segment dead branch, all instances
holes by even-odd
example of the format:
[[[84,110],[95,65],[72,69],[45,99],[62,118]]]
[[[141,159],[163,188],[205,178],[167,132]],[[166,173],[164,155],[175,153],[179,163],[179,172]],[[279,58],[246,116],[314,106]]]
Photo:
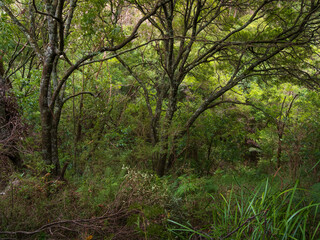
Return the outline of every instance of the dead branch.
[[[114,208],[110,208],[100,217],[85,219],[63,220],[56,221],[46,224],[37,229],[33,231],[16,231],[12,232],[8,231],[0,231],[0,235],[5,235],[10,236],[14,235],[19,236],[31,236],[41,232],[48,231],[53,236],[52,228],[61,229],[59,230],[70,232],[76,232],[80,233],[80,230],[76,230],[80,227],[82,229],[91,230],[103,234],[113,233],[118,226],[120,221],[134,214],[138,213],[138,210],[129,210],[128,207],[121,207],[115,211]],[[104,229],[106,220],[109,224],[106,229]],[[124,227],[120,230],[124,231]],[[119,229],[117,231],[119,234]],[[127,231],[129,229],[125,229]]]
[[[261,215],[264,216],[267,214],[268,210],[264,210],[266,211],[263,211],[249,218],[243,223],[236,228],[236,229],[229,233],[225,236],[224,237],[220,237],[220,240],[222,240],[228,238],[233,234],[243,227],[245,225],[249,223],[255,219],[259,216]]]

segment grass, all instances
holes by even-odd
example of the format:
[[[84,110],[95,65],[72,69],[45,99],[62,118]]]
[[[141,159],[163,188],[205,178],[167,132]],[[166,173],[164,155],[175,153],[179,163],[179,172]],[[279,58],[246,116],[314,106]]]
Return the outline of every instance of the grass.
[[[307,202],[308,191],[298,187],[298,182],[290,188],[280,191],[271,186],[269,179],[264,182],[251,193],[242,189],[238,192],[233,188],[226,193],[215,196],[211,195],[212,201],[212,213],[211,222],[209,226],[199,229],[193,227],[189,224],[183,224],[173,220],[168,220],[168,230],[181,239],[196,239],[196,236],[206,239],[280,239],[315,240],[320,238],[319,229],[320,225],[319,218],[319,203]]]

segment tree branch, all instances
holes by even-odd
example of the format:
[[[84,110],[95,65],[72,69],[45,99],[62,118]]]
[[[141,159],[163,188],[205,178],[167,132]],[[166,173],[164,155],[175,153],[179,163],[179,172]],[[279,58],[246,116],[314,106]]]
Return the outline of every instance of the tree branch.
[[[4,4],[2,0],[0,0],[0,7],[9,15],[12,20],[23,33],[27,38],[31,46],[34,50],[37,56],[42,60],[43,60],[43,55],[36,41],[30,34],[30,33],[26,27],[17,19],[9,8]]]
[[[32,3],[36,13],[46,16],[48,16],[54,19],[58,22],[60,22],[58,23],[62,22],[62,20],[58,18],[51,14],[39,11],[36,6],[35,1],[36,0],[33,0]]]
[[[155,14],[158,9],[164,4],[168,2],[170,0],[165,0],[167,1],[159,1],[150,13],[140,19],[134,28],[130,36],[121,43],[115,46],[108,47],[104,47],[97,51],[88,54],[79,60],[72,66],[68,69],[62,78],[57,88],[54,92],[50,106],[50,109],[53,110],[55,102],[61,89],[63,85],[68,79],[71,74],[77,69],[81,66],[81,64],[90,59],[102,53],[107,51],[114,52],[124,47],[125,46],[135,38],[137,37],[137,32],[142,23]]]
[[[70,32],[71,20],[72,22],[73,17],[77,2],[77,0],[71,0],[70,3],[70,8],[68,16],[66,20],[65,28],[64,33],[66,39],[69,36]]]
[[[128,49],[117,53],[108,57],[101,59],[94,60],[85,62],[81,64],[80,65],[79,67],[94,63],[106,61],[119,56],[126,53],[130,52],[145,46],[151,43],[157,41],[162,40],[164,39],[153,39],[147,42],[137,46],[133,48]]]
[[[84,92],[80,92],[71,96],[68,97],[63,100],[62,104],[63,104],[67,101],[71,99],[80,95],[82,95],[86,94],[90,95],[94,97],[96,97],[100,94],[95,95],[91,92],[86,91]]]

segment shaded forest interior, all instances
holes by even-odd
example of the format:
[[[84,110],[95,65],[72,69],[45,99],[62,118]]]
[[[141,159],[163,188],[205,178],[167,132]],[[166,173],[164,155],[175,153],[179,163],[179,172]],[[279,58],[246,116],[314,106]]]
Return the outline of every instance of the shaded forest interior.
[[[320,0],[98,0],[84,1],[76,0],[18,1],[0,0],[0,239],[278,239],[308,239],[315,240],[320,238],[320,45]]]

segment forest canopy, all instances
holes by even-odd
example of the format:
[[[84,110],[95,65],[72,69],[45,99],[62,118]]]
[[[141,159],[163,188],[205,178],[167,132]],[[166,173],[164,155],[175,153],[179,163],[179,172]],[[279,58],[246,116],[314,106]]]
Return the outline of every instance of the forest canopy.
[[[198,239],[224,239],[235,235],[237,239],[279,237],[301,239],[317,239],[319,232],[319,195],[320,128],[319,119],[320,113],[319,80],[320,66],[319,50],[320,18],[320,0],[88,0],[22,0],[18,1],[0,0],[0,157],[1,165],[0,182],[4,203],[12,201],[11,208],[6,210],[1,217],[0,227],[6,230],[0,234],[31,236],[39,234],[46,236],[91,239],[102,236],[117,239],[135,236],[139,239]],[[43,221],[17,224],[26,212],[20,211],[25,203],[19,198],[31,201],[36,213],[57,221],[54,232]],[[83,215],[66,213],[71,207],[83,210]],[[113,222],[103,216],[114,216],[114,222],[103,227],[99,221]],[[63,212],[55,201],[69,201]],[[63,224],[77,224],[76,231],[70,232]],[[83,220],[92,233],[85,233],[79,223]],[[62,219],[83,219],[78,222],[72,220],[58,222]],[[228,226],[228,218],[233,221],[232,230]],[[270,206],[281,206],[271,213]],[[51,202],[53,211],[44,207]],[[90,218],[97,220],[92,222],[85,220]]]

